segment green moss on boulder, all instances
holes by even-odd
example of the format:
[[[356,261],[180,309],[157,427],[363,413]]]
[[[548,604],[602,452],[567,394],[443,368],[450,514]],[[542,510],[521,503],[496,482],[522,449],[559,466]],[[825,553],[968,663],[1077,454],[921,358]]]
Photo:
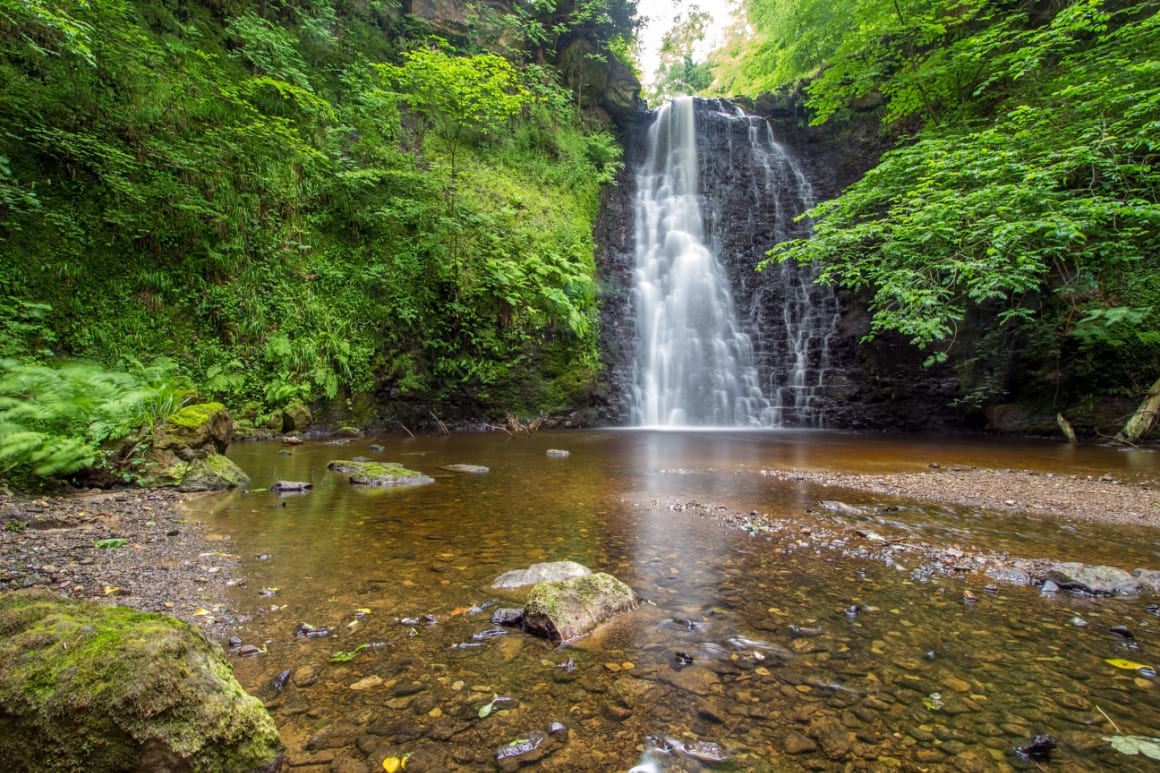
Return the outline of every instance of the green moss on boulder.
[[[85,602],[64,601],[45,591],[24,591],[0,596],[0,756],[7,771],[102,771],[125,770],[208,771],[274,771],[281,764],[282,748],[276,727],[261,703],[238,685],[220,647],[186,624],[174,618]]]
[[[225,490],[247,485],[250,480],[248,475],[233,461],[221,454],[212,454],[204,458],[195,460],[189,464],[181,481],[176,487],[181,491],[191,492]]]
[[[293,402],[285,407],[281,413],[282,424],[280,429],[284,432],[304,432],[309,429],[313,422],[312,412],[306,404],[301,402]]]
[[[586,633],[608,618],[635,605],[635,594],[626,584],[605,572],[565,580],[539,583],[532,588],[525,606],[525,627],[531,632],[556,641],[573,639]]]
[[[382,487],[396,487],[422,485],[434,482],[434,479],[422,473],[405,468],[396,463],[389,463],[336,460],[327,464],[330,470],[349,474],[351,483],[355,485]]]

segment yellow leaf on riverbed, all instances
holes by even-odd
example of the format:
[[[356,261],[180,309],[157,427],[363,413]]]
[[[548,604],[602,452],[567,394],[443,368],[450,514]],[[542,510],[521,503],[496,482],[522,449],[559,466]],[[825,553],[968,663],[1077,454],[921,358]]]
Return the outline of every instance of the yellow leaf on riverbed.
[[[1112,659],[1105,659],[1106,663],[1120,669],[1135,671],[1144,668],[1148,668],[1147,664],[1137,662],[1125,659],[1114,658]]]
[[[406,767],[406,762],[410,754],[407,754],[402,757],[390,757],[383,760],[383,768],[386,773],[396,773]]]
[[[210,611],[204,608],[198,608],[193,614],[193,616],[208,616],[211,614]]]

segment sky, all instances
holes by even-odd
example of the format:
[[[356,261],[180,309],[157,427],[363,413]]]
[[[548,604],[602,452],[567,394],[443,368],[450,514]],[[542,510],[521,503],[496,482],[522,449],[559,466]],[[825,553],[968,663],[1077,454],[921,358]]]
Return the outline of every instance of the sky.
[[[663,35],[672,27],[673,21],[678,15],[695,6],[713,16],[706,37],[695,53],[702,57],[723,43],[723,31],[732,20],[731,8],[732,3],[725,0],[654,0],[637,0],[638,16],[649,20],[640,33],[642,79],[646,89],[653,84],[659,64],[659,50]]]

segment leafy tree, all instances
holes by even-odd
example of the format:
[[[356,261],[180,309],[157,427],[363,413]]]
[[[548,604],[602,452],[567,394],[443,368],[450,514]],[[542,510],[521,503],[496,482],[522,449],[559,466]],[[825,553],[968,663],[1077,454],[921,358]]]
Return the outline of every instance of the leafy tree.
[[[1124,7],[1094,0],[1069,3],[1044,23],[1012,9],[1003,15],[968,3],[951,3],[897,19],[911,33],[873,51],[852,52],[844,41],[834,56],[845,56],[810,88],[819,121],[840,111],[840,105],[873,87],[887,96],[886,118],[928,119],[912,143],[886,154],[878,166],[836,198],[814,209],[815,237],[775,246],[772,259],[822,263],[820,280],[869,293],[873,315],[872,333],[896,330],[943,361],[967,315],[978,312],[1018,334],[1012,341],[1035,341],[1041,357],[1057,361],[1055,379],[1080,376],[1088,386],[1136,392],[1151,383],[1160,367],[1160,298],[1155,278],[1160,267],[1160,177],[1157,172],[1155,131],[1160,110],[1160,63],[1139,53],[1160,51],[1160,27],[1153,2]],[[855,63],[870,65],[864,82]]]
[[[675,19],[672,28],[663,36],[659,52],[660,60],[656,83],[650,95],[650,100],[657,103],[678,95],[689,95],[699,93],[710,86],[714,78],[709,64],[694,62],[694,49],[704,38],[711,15],[694,6]]]

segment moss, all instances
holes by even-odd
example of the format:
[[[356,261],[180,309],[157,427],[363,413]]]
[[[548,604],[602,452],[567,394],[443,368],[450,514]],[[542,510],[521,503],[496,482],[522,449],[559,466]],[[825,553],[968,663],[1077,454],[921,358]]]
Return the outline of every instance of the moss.
[[[166,418],[166,423],[180,428],[195,429],[201,427],[209,422],[218,414],[227,412],[225,406],[220,403],[205,403],[187,406]]]
[[[396,486],[417,485],[435,482],[432,478],[420,472],[405,468],[397,463],[365,462],[342,460],[329,462],[328,469],[349,474],[351,483],[356,485],[379,486]]]
[[[560,581],[538,583],[531,589],[525,608],[525,620],[529,630],[553,639],[570,639],[585,633],[610,616],[631,607],[635,600],[632,590],[618,579],[604,572]]]
[[[222,454],[209,454],[203,458],[197,459],[191,462],[177,489],[184,491],[200,491],[221,490],[240,487],[248,483],[251,478],[237,465]]]
[[[0,663],[0,756],[12,769],[76,771],[172,768],[194,770],[253,770],[277,759],[280,747],[276,729],[258,700],[246,694],[233,678],[221,649],[180,620],[124,608],[63,601],[44,591],[0,595]]]

